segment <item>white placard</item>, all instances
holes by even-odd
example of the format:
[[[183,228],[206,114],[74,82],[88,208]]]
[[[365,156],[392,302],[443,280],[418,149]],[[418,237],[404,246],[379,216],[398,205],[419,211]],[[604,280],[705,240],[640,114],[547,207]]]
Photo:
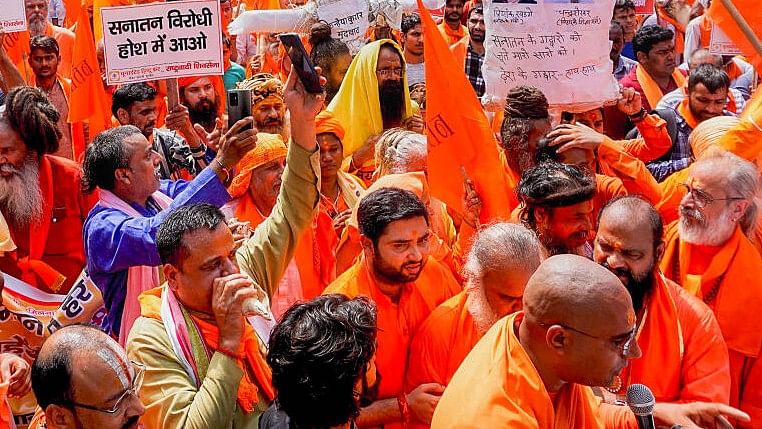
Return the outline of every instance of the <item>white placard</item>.
[[[332,35],[346,43],[349,47],[352,54],[356,54],[365,43],[365,34],[369,26],[368,14],[369,8],[368,0],[317,0],[317,10],[319,19],[329,24],[332,28]]]
[[[742,54],[741,50],[737,48],[735,44],[719,26],[713,23],[711,31],[709,50],[711,54],[718,55],[740,55]]]
[[[27,30],[27,23],[25,7],[25,0],[3,0],[3,4],[0,8],[0,27],[5,33],[19,32]]]
[[[148,4],[134,6],[106,8],[101,9],[101,15],[106,57],[107,81],[110,85],[159,79],[201,75],[220,75],[224,74],[219,0],[191,0],[179,2]]]
[[[518,4],[514,1],[510,4],[497,0],[485,0],[486,52],[483,73],[486,84],[486,93],[493,101],[502,102],[510,89],[519,85],[529,85],[539,88],[545,95],[551,105],[573,111],[589,110],[618,97],[618,87],[610,58],[609,25],[613,10],[613,0],[580,0],[572,5],[568,0],[537,0],[537,4]]]

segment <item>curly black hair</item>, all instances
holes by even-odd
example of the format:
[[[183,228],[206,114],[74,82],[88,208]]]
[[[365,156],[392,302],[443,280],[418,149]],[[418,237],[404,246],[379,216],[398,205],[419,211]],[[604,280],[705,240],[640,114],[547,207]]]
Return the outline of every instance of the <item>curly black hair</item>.
[[[343,295],[333,294],[318,297],[308,302],[296,304],[287,310],[279,324],[274,328],[270,338],[267,360],[272,369],[272,380],[277,393],[276,403],[288,415],[295,427],[304,428],[328,428],[341,425],[358,416],[360,408],[359,398],[355,393],[355,386],[364,374],[376,349],[376,308],[367,297],[349,298]]]

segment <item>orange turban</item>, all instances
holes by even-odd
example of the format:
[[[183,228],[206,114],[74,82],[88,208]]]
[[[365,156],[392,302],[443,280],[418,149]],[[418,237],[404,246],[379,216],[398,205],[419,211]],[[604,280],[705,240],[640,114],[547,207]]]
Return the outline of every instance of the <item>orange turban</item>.
[[[257,133],[257,146],[247,153],[239,162],[237,166],[238,173],[234,178],[228,189],[232,198],[237,198],[243,196],[249,188],[252,172],[257,168],[280,158],[286,157],[287,153],[287,147],[282,137],[277,134]]]
[[[316,135],[327,133],[332,133],[340,140],[344,140],[345,131],[342,125],[335,117],[332,113],[326,110],[322,110],[317,116],[315,120],[316,131]]]
[[[283,102],[283,83],[272,75],[268,73],[259,73],[237,84],[237,88],[242,89],[248,89],[251,91],[252,107],[253,107],[271,97],[273,97]]]
[[[710,149],[714,147],[721,137],[740,123],[740,119],[734,116],[719,116],[701,122],[690,134],[689,141],[694,158],[699,159]]]
[[[200,76],[182,77],[178,78],[178,89],[181,95],[184,88],[203,78],[208,78],[215,89],[218,115],[226,110],[226,93],[223,80],[221,76],[213,75],[202,75]]]

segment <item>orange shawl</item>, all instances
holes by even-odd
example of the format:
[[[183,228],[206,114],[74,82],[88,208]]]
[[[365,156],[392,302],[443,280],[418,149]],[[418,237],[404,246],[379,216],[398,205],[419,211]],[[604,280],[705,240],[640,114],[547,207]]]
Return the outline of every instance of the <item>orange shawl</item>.
[[[694,246],[680,240],[676,221],[668,227],[665,236],[667,246],[661,264],[661,269],[667,277],[679,283],[691,294],[701,297],[715,286],[719,281],[719,290],[714,301],[710,303],[718,321],[729,349],[750,357],[759,356],[762,342],[762,326],[758,322],[759,309],[762,305],[762,284],[759,280],[759,269],[762,265],[762,258],[752,243],[744,235],[739,226],[718,253],[714,255],[706,271],[700,275],[689,275],[688,270],[690,264]]]
[[[672,25],[675,29],[675,52],[681,55],[684,51],[685,37],[685,26],[680,23],[676,20],[668,15],[665,9],[661,6],[657,6],[656,10],[657,12],[658,18]]]
[[[600,403],[589,387],[576,384],[565,384],[553,401],[531,359],[522,346],[513,327],[524,317],[522,311],[501,320],[486,333],[464,361],[449,384],[435,411],[431,429],[466,428],[510,428],[514,427],[547,429],[604,428],[604,423],[598,414]]]
[[[642,66],[638,65],[636,68],[636,77],[642,88],[650,106],[656,106],[661,98],[663,97],[664,93],[657,83]],[[679,69],[675,67],[671,77],[679,88],[686,84],[686,79]]]

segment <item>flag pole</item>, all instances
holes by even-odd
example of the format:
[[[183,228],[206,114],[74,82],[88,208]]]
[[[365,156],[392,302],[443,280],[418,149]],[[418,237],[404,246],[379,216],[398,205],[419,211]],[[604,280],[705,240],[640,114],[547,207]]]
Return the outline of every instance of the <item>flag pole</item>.
[[[731,0],[720,0],[722,4],[739,27],[742,32],[752,45],[758,55],[762,56],[762,42],[756,35],[746,20],[741,14]]]

